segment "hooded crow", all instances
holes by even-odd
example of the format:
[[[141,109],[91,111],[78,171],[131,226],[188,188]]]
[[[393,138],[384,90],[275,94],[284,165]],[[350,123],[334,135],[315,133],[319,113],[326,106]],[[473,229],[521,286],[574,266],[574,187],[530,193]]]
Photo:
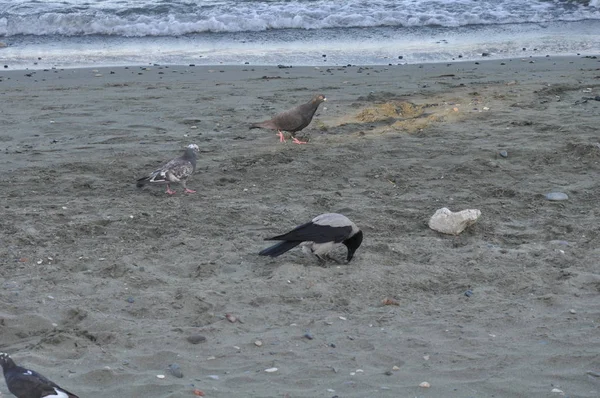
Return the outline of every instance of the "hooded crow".
[[[63,389],[59,386],[45,377],[35,371],[26,369],[15,364],[8,354],[4,353],[0,353],[0,365],[2,366],[6,383],[10,392],[18,398],[78,398],[78,396]]]
[[[315,217],[312,221],[297,227],[287,233],[270,238],[264,240],[280,240],[280,242],[259,252],[259,255],[276,257],[301,244],[303,251],[316,255],[319,260],[323,261],[328,258],[331,250],[338,244],[344,244],[347,248],[347,262],[351,261],[355,252],[361,245],[363,238],[363,233],[352,221],[342,214],[334,213],[326,213]]]

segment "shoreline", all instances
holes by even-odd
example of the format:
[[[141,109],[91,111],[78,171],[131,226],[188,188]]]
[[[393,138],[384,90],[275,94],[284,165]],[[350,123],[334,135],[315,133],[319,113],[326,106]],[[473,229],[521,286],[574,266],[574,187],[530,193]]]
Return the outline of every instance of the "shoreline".
[[[476,69],[480,67],[487,67],[491,65],[499,66],[505,66],[509,69],[517,65],[527,63],[533,64],[542,63],[543,65],[568,62],[572,63],[578,60],[595,60],[600,59],[600,54],[590,53],[592,54],[562,55],[542,55],[536,56],[501,58],[485,57],[475,60],[468,60],[457,58],[447,61],[414,63],[380,64],[357,64],[335,65],[320,64],[308,65],[295,65],[245,64],[241,65],[235,64],[152,64],[143,65],[139,64],[63,67],[14,69],[8,68],[0,69],[0,77],[4,75],[10,78],[24,72],[31,72],[35,73],[44,72],[60,73],[58,72],[95,71],[99,73],[108,73],[117,70],[136,72],[143,76],[143,71],[151,71],[156,70],[164,72],[168,70],[178,72],[182,70],[191,71],[211,72],[223,70],[240,71],[273,70],[283,72],[317,70],[339,70],[355,68],[368,69],[404,69],[413,70],[425,67],[458,69],[463,70],[469,67]]]
[[[464,59],[464,57],[453,57],[447,60],[441,60],[409,63],[405,62],[389,62],[362,64],[325,64],[327,63],[301,64],[297,65],[291,64],[259,64],[245,63],[241,64],[233,63],[193,63],[183,64],[179,63],[175,64],[145,63],[128,63],[108,64],[86,65],[66,66],[62,67],[56,66],[44,66],[36,64],[14,68],[8,64],[0,65],[0,72],[39,71],[69,70],[80,69],[100,69],[123,68],[210,68],[227,67],[250,68],[278,68],[282,69],[297,68],[317,68],[321,69],[334,68],[359,67],[406,67],[426,65],[454,64],[463,65],[470,63],[474,64],[478,64],[486,62],[493,62],[534,61],[546,58],[560,59],[575,58],[590,58],[594,59],[600,57],[600,53],[591,52],[589,53],[567,54],[552,54],[539,55],[531,54],[522,56],[498,57],[487,55],[480,58],[470,59]]]
[[[128,37],[112,36],[55,37],[51,36],[20,36],[0,38],[7,46],[0,49],[0,67],[39,69],[58,67],[140,66],[160,65],[244,65],[246,61],[251,65],[292,65],[336,67],[351,64],[376,66],[403,63],[413,64],[455,62],[462,56],[465,61],[479,61],[487,59],[481,54],[488,53],[492,59],[507,59],[534,56],[566,56],[578,54],[600,54],[600,35],[600,20],[538,24],[477,25],[452,28],[432,27],[410,28],[384,27],[345,29],[336,28],[321,30],[279,30],[255,32],[194,34],[187,36]]]

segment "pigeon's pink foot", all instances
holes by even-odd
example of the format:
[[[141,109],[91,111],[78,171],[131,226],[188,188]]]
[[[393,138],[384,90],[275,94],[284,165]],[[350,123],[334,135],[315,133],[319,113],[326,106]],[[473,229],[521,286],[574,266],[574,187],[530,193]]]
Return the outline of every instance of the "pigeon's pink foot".
[[[187,188],[185,190],[186,193],[196,193],[196,190],[192,190]]]
[[[293,137],[293,142],[296,144],[306,144],[309,142],[305,141],[301,141],[299,140],[295,137]]]
[[[172,190],[169,188],[168,187],[166,193],[170,195],[172,195],[176,193],[176,191]]]
[[[280,140],[280,142],[286,142],[285,137],[284,139],[284,134],[280,131],[279,130],[277,135],[279,136]]]

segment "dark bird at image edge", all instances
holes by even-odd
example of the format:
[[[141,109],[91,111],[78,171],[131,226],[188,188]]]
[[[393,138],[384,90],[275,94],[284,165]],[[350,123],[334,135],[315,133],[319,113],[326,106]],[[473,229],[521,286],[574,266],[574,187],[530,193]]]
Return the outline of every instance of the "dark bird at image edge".
[[[42,375],[34,371],[16,365],[12,358],[6,353],[0,353],[0,365],[2,366],[6,383],[10,392],[18,398],[79,398],[78,396],[62,388]]]

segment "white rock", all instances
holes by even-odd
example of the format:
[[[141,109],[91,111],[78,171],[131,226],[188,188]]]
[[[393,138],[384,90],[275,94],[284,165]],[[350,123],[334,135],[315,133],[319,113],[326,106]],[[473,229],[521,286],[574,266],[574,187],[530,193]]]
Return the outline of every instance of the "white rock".
[[[265,369],[265,372],[270,373],[272,373],[277,372],[278,368],[274,367],[272,368]]]
[[[429,383],[425,381],[425,382],[420,383],[419,386],[419,387],[424,388],[429,388],[431,387],[430,383]]]
[[[456,235],[460,234],[463,230],[477,221],[481,214],[481,211],[477,209],[468,209],[457,212],[453,212],[446,208],[441,208],[435,212],[429,221],[429,227],[432,229],[442,233]]]
[[[553,393],[557,393],[561,394],[565,392],[557,388],[555,388],[550,391]]]

